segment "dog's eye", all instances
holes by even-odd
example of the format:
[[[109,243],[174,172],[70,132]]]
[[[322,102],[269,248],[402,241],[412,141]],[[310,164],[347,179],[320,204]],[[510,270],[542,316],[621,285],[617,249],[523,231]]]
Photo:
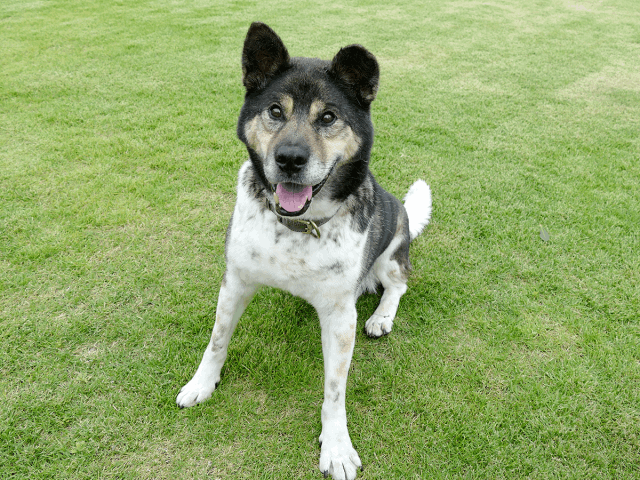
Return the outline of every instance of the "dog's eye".
[[[326,112],[322,115],[321,120],[323,124],[328,125],[332,124],[336,119],[336,115],[332,112],[328,111],[329,112]]]
[[[269,109],[270,116],[273,118],[278,119],[282,118],[282,109],[277,105],[272,105]]]

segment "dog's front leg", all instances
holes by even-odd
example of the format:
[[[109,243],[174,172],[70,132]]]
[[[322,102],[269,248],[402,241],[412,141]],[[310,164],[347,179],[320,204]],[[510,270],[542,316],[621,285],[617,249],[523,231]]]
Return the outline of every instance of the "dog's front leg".
[[[357,316],[354,299],[350,299],[333,304],[328,308],[318,308],[321,324],[325,379],[324,388],[324,400],[322,408],[322,432],[320,436],[321,450],[319,467],[325,477],[330,473],[335,480],[353,480],[356,476],[357,469],[362,467],[361,461],[351,442],[347,427],[345,404],[346,383],[354,346]]]
[[[225,273],[219,294],[215,322],[210,341],[203,355],[202,361],[192,379],[182,388],[177,397],[176,402],[181,408],[193,406],[209,398],[219,382],[221,369],[226,359],[228,345],[240,317],[256,291],[256,287],[245,283],[229,269]]]

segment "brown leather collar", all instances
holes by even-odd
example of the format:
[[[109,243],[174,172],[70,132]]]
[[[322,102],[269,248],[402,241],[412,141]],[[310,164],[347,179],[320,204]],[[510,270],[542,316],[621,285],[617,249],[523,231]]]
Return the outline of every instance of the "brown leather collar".
[[[274,207],[268,199],[266,199],[266,205],[269,210],[273,212],[276,217],[278,222],[295,232],[305,233],[319,239],[321,236],[319,228],[321,226],[328,222],[332,217],[325,218],[318,220],[308,220],[284,217],[277,214]]]

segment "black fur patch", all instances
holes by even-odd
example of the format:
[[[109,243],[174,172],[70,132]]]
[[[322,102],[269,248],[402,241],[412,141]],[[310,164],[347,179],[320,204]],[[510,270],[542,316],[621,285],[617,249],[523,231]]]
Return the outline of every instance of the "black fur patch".
[[[371,219],[367,239],[367,245],[365,249],[366,258],[364,264],[364,273],[368,272],[375,261],[390,244],[396,233],[397,221],[399,213],[404,208],[400,202],[392,195],[384,190],[375,180],[371,174],[370,179],[373,191],[371,208],[373,213],[369,218]]]
[[[248,92],[264,88],[267,84],[269,80],[287,68],[289,64],[289,55],[287,50],[280,38],[272,29],[263,23],[255,22],[249,28],[244,44],[242,57],[243,83]]]
[[[342,274],[344,270],[344,265],[340,262],[336,262],[327,268],[336,274]]]
[[[404,208],[400,210],[397,223],[396,236],[400,235],[403,240],[392,255],[391,259],[396,261],[406,276],[412,268],[409,257],[409,252],[410,238],[408,217]]]
[[[339,82],[352,92],[362,105],[369,105],[375,98],[378,90],[379,68],[375,57],[363,47],[359,45],[351,45],[341,49],[336,55],[332,61],[330,69],[330,74]]]

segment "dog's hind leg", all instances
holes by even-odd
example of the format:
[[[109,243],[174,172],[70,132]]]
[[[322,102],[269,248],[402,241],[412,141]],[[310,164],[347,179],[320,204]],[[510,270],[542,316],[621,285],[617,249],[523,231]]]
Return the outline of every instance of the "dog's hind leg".
[[[227,356],[227,347],[240,317],[256,291],[256,287],[245,283],[236,275],[227,270],[224,277],[219,294],[215,322],[210,341],[203,355],[202,361],[193,377],[180,391],[175,402],[182,408],[193,406],[209,398],[217,386],[220,380],[220,373]]]
[[[395,237],[387,248],[373,264],[371,273],[381,283],[384,290],[379,306],[365,324],[365,331],[368,336],[377,338],[390,333],[392,328],[399,304],[400,299],[407,289],[407,282],[410,266],[408,253],[409,249],[409,234],[406,228],[406,217],[402,219]]]
[[[400,299],[407,289],[407,279],[411,267],[409,259],[409,244],[423,229],[429,222],[431,214],[431,194],[430,187],[422,180],[417,180],[411,187],[405,198],[404,208],[398,215],[394,238],[386,249],[376,260],[369,274],[371,280],[375,280],[383,285],[384,291],[379,305],[375,312],[365,324],[365,332],[371,337],[376,338],[390,333],[399,304]],[[370,282],[365,282],[370,286]]]
[[[400,299],[407,289],[406,280],[406,275],[402,268],[397,261],[390,259],[385,261],[382,257],[374,265],[374,270],[378,270],[376,274],[384,289],[379,306],[365,324],[365,331],[368,336],[376,338],[390,333],[392,328],[399,304]]]

